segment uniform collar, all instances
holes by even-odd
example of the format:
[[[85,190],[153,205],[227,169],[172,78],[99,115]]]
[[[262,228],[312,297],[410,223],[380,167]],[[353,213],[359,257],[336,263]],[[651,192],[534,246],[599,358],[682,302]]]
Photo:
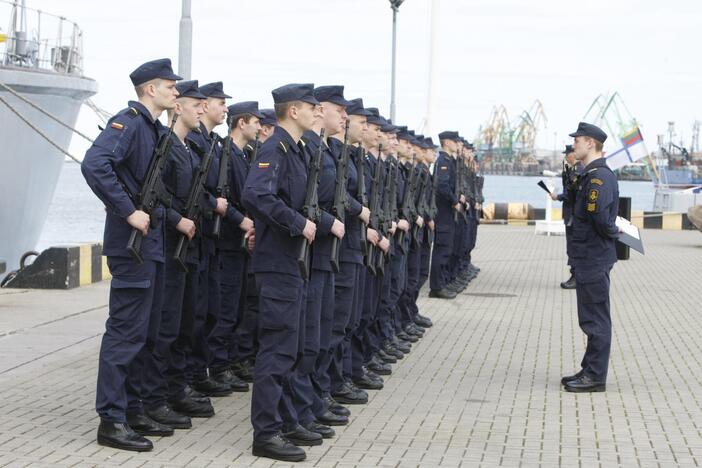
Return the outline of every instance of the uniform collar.
[[[154,119],[149,111],[143,104],[138,101],[129,101],[128,104],[129,106],[134,108],[147,119],[150,123],[155,124],[158,120]]]
[[[288,150],[298,154],[302,152],[302,151],[298,145],[294,140],[290,134],[283,128],[279,126],[275,126],[274,134],[278,139],[278,140],[282,142],[287,146]]]
[[[593,169],[607,166],[605,157],[601,157],[601,158],[596,159],[589,164],[584,168],[583,172],[587,172],[591,169]]]

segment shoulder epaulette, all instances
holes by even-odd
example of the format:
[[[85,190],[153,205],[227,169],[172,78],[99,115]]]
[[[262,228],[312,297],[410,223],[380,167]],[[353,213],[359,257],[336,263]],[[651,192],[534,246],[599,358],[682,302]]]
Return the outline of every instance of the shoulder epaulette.
[[[305,139],[305,137],[301,137],[299,141],[303,148],[307,146],[308,143],[307,142]]]
[[[244,149],[249,151],[253,151],[254,149],[252,145],[250,144],[246,144],[245,148]]]
[[[129,116],[133,118],[139,115],[139,110],[134,107],[130,107],[128,113]]]
[[[288,152],[288,148],[286,144],[282,141],[280,141],[279,144],[285,154]]]

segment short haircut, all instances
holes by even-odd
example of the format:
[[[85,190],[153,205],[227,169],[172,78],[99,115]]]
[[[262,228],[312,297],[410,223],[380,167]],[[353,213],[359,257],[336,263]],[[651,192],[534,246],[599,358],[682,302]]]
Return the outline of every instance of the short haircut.
[[[232,128],[236,128],[238,126],[239,120],[243,119],[244,123],[248,124],[253,116],[253,115],[249,113],[244,113],[246,114],[238,114],[233,116],[233,124]]]
[[[595,149],[598,152],[602,152],[603,150],[603,143],[591,137],[586,137],[588,138],[594,143]]]
[[[154,78],[154,79],[147,81],[136,86],[135,85],[135,90],[138,98],[139,98],[143,97],[146,93],[146,88],[149,84],[153,84],[157,87],[161,80],[160,78]]]
[[[303,104],[302,101],[297,100],[295,101],[291,101],[279,103],[274,103],[274,109],[277,120],[281,120],[287,118],[287,114],[290,107],[294,106],[299,107]]]

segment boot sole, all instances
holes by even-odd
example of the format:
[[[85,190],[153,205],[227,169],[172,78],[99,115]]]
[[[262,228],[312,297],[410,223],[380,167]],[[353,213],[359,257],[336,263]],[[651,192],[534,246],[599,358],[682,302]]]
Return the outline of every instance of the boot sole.
[[[136,429],[133,427],[131,428],[138,434],[143,436],[162,437],[169,437],[174,435],[174,431],[147,431]]]
[[[147,452],[153,450],[153,446],[149,447],[137,447],[129,445],[124,445],[98,435],[97,438],[97,443],[100,445],[118,449],[127,451],[142,452]]]
[[[323,444],[323,440],[322,439],[316,440],[306,440],[293,438],[286,436],[284,437],[291,443],[296,446],[318,446]]]
[[[285,456],[286,455],[278,455],[270,453],[265,450],[253,448],[252,450],[252,454],[257,457],[262,457],[276,460],[292,462],[300,462],[306,460],[306,454]]]
[[[586,388],[570,387],[566,385],[563,389],[567,392],[574,393],[590,393],[605,392],[607,387],[603,385],[601,386],[597,386]]]
[[[353,400],[349,399],[339,396],[333,396],[334,398],[338,403],[350,405],[363,405],[368,403],[368,399],[359,399]]]

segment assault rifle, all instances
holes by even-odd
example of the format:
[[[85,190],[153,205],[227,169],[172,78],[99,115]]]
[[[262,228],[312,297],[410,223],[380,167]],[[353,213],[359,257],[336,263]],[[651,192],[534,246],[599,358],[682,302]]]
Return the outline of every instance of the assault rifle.
[[[234,122],[233,116],[229,116],[227,119],[228,134],[224,140],[223,149],[221,154],[217,185],[215,190],[217,198],[224,198],[228,200],[230,196],[230,188],[228,182],[229,165],[232,141],[231,136],[232,129]],[[216,239],[220,236],[221,224],[223,216],[216,213],[213,224],[213,235]]]
[[[363,207],[368,208],[368,201],[365,190],[364,166],[365,154],[363,147],[359,145],[356,152],[357,184],[357,198]],[[362,222],[361,231],[361,247],[364,257],[368,256],[367,226]]]
[[[252,167],[256,159],[258,150],[260,146],[259,139],[259,133],[257,131],[253,146],[253,149],[249,158],[250,164]],[[240,249],[248,252],[247,247],[247,243],[248,239],[245,232],[241,239]],[[248,211],[241,205],[239,203],[238,207],[242,213],[246,216],[250,218]]]
[[[200,218],[202,208],[202,204],[205,194],[205,184],[214,156],[215,148],[218,142],[218,137],[215,136],[208,151],[205,155],[196,145],[191,145],[192,149],[200,156],[201,162],[197,172],[191,183],[185,207],[182,216],[195,222]],[[186,263],[188,247],[190,243],[190,239],[186,235],[181,233],[178,240],[174,254],[173,259],[182,271],[187,273],[189,270]]]
[[[341,156],[337,165],[336,172],[336,180],[335,193],[332,208],[333,215],[341,222],[345,223],[345,214],[348,203],[347,197],[348,167],[349,158],[348,137],[349,121],[347,118],[345,128],[344,139]],[[330,261],[333,271],[336,273],[340,272],[339,261],[341,242],[338,237],[333,236],[332,241]]]
[[[321,161],[324,143],[324,129],[320,130],[320,142],[316,152],[310,163],[308,174],[305,199],[304,205],[301,211],[303,215],[309,220],[316,223],[319,221],[320,211],[318,200],[318,184]],[[301,240],[298,256],[298,264],[301,276],[306,281],[310,275],[310,244],[304,236]]]
[[[161,203],[168,207],[170,206],[172,198],[166,189],[162,180],[162,171],[169,156],[172,143],[171,137],[178,115],[174,113],[168,132],[161,137],[151,158],[145,179],[141,189],[137,195],[135,201],[136,209],[143,211],[150,216],[150,225],[153,229],[156,227],[153,215],[158,204]],[[133,227],[127,245],[127,249],[130,254],[140,265],[144,262],[141,256],[141,249],[143,238],[143,232]]]
[[[370,206],[371,213],[369,223],[369,227],[379,232],[381,221],[381,215],[380,211],[381,207],[380,192],[380,181],[382,166],[380,158],[380,154],[382,150],[382,144],[380,144],[378,148],[378,158],[376,161],[376,166],[372,183],[371,191]],[[375,258],[378,248],[377,246],[369,243],[367,247],[366,265],[373,275],[377,275],[376,266],[377,259]]]
[[[413,154],[412,163],[409,167],[408,176],[405,182],[405,189],[403,195],[402,204],[400,208],[401,217],[410,223],[410,229],[413,225],[417,215],[415,206],[414,205],[414,195],[416,180],[416,170],[414,165],[415,157]],[[398,234],[397,242],[403,254],[407,253],[404,245],[405,231],[400,230]]]

